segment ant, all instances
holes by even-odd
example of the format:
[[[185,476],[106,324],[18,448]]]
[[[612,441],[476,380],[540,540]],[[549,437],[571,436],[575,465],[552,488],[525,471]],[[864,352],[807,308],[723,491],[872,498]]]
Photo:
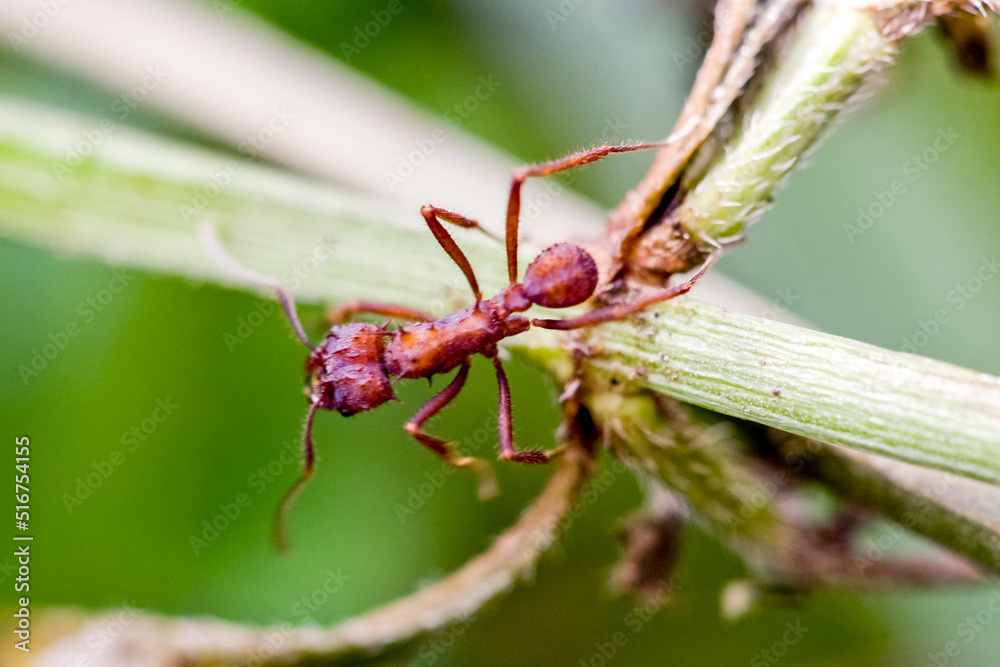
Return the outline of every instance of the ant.
[[[451,383],[423,405],[405,425],[405,431],[452,466],[472,468],[479,478],[479,497],[491,496],[495,485],[489,465],[479,459],[459,455],[450,443],[424,432],[423,425],[458,395],[467,379],[471,357],[479,353],[492,360],[499,387],[499,434],[501,459],[530,464],[546,463],[558,451],[517,450],[513,442],[509,385],[497,352],[500,340],[526,331],[532,326],[557,330],[573,330],[622,319],[646,308],[688,292],[714,261],[714,254],[689,280],[634,301],[602,307],[572,319],[530,319],[517,315],[535,305],[557,309],[580,305],[593,296],[598,284],[598,267],[589,252],[570,243],[557,243],[540,252],[518,283],[518,233],[522,186],[529,177],[546,176],[596,161],[608,155],[663,147],[664,143],[631,145],[603,145],[550,162],[514,170],[506,217],[506,250],[509,284],[491,299],[484,299],[469,261],[442,223],[486,232],[476,221],[436,206],[423,206],[420,211],[435,239],[465,275],[475,299],[474,305],[438,319],[419,311],[400,306],[356,300],[329,313],[332,327],[318,346],[312,346],[299,320],[293,298],[276,280],[242,267],[225,253],[213,227],[202,226],[202,240],[217,262],[228,272],[244,280],[273,288],[296,335],[310,351],[305,365],[309,402],[304,439],[304,465],[302,475],[285,494],[276,511],[273,534],[277,550],[285,551],[285,518],[290,507],[314,471],[315,455],[312,433],[314,418],[320,409],[340,412],[344,417],[368,411],[396,398],[392,388],[393,379],[427,378],[459,368]],[[349,322],[351,317],[363,312],[411,322],[393,329],[369,323]]]

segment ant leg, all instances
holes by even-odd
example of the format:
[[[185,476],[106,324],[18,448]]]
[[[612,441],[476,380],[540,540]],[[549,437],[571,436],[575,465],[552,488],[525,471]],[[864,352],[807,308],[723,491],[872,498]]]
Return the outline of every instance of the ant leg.
[[[398,319],[421,322],[433,321],[433,317],[423,312],[400,306],[362,301],[352,301],[337,308],[329,310],[326,315],[328,320],[331,324],[341,324],[347,321],[357,314],[366,313],[376,314]]]
[[[303,443],[304,457],[304,464],[302,474],[283,496],[274,514],[272,528],[272,540],[276,551],[283,553],[287,551],[288,546],[286,526],[288,513],[292,505],[313,473],[315,464],[315,452],[312,437],[313,421],[319,405],[318,403],[312,403],[307,414],[305,431]]]
[[[499,358],[492,357],[493,364],[496,370],[499,389],[499,405],[498,424],[501,448],[500,459],[525,463],[547,463],[550,457],[546,453],[536,450],[516,451],[513,444],[512,425],[512,412],[509,386]]]
[[[547,329],[562,330],[576,329],[611,321],[620,320],[653,305],[663,302],[688,292],[705,273],[716,260],[718,252],[709,257],[698,272],[685,282],[627,304],[619,304],[595,310],[580,317],[567,320],[560,320],[542,319],[532,320],[532,325]]]
[[[434,206],[424,206],[421,210],[422,214],[426,216],[425,210],[435,214],[438,220],[450,223],[463,228],[477,229],[487,236],[495,241],[502,243],[504,241],[492,232],[483,227],[476,221],[449,210]]]
[[[527,178],[549,175],[594,162],[613,153],[623,153],[665,147],[668,142],[647,144],[625,145],[602,145],[583,151],[577,152],[563,158],[535,165],[514,169],[506,219],[506,247],[509,277],[511,283],[517,282],[517,257],[519,218],[522,186]]]
[[[433,206],[425,206],[421,208],[421,213],[431,231],[441,246],[462,271],[467,279],[477,302],[482,301],[482,295],[472,268],[464,253],[441,223],[442,220],[464,228],[476,228],[488,234],[477,222],[455,213]]]
[[[469,467],[476,473],[478,480],[478,495],[482,500],[496,495],[496,482],[491,469],[485,461],[477,458],[460,456],[454,449],[452,444],[424,433],[421,428],[423,424],[453,400],[461,390],[467,377],[471,364],[466,360],[453,380],[440,392],[425,403],[404,427],[406,431],[423,445],[436,453],[446,462],[456,467]]]
[[[222,244],[215,225],[209,222],[203,222],[198,229],[198,234],[202,244],[208,253],[224,271],[237,280],[273,289],[276,293],[287,319],[298,337],[310,350],[315,349],[308,339],[298,317],[293,297],[280,283],[276,278],[262,274],[241,265],[227,253]]]

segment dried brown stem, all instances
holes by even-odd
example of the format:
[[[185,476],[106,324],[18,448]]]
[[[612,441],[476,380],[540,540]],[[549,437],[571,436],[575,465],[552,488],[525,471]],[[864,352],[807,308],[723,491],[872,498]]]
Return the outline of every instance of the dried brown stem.
[[[517,581],[531,575],[541,555],[559,538],[563,520],[572,507],[593,463],[588,451],[577,442],[568,447],[541,496],[491,547],[442,580],[394,602],[328,628],[291,626],[252,627],[214,619],[173,618],[143,613],[124,624],[124,633],[108,646],[101,646],[100,664],[104,667],[165,667],[237,664],[295,664],[315,658],[332,660],[373,654],[472,616],[490,600],[510,590]],[[47,645],[32,663],[33,667],[53,667],[71,663],[78,655],[90,656],[89,637],[113,623],[120,623],[121,611],[82,617],[62,611],[39,619],[36,636]],[[55,641],[46,635],[65,635]]]

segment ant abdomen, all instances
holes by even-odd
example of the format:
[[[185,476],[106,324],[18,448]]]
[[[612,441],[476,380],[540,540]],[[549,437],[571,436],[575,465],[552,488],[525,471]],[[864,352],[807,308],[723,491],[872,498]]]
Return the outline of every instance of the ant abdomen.
[[[522,294],[535,305],[551,308],[564,308],[581,304],[592,296],[598,284],[598,271],[596,263],[590,254],[581,247],[567,243],[558,243],[542,251],[526,270],[522,283]]]

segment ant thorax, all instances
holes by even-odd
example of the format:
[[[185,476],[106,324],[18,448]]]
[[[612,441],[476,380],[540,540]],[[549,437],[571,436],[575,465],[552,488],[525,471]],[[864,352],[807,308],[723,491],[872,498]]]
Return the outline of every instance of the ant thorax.
[[[496,343],[505,338],[528,330],[530,324],[526,318],[508,315],[500,304],[488,299],[434,321],[414,323],[390,332],[384,355],[385,367],[390,376],[404,378],[427,377],[446,372],[466,362],[469,357],[476,354],[496,355]]]

